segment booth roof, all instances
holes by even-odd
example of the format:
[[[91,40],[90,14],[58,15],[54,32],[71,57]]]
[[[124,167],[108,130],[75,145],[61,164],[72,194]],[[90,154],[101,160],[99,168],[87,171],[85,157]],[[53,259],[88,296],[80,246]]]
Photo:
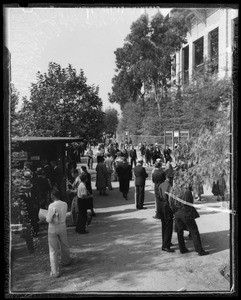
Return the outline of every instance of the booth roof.
[[[14,137],[13,136],[12,141],[21,142],[29,142],[46,141],[61,142],[65,142],[69,143],[74,142],[83,141],[83,138],[79,137],[44,137],[26,136],[24,137]]]

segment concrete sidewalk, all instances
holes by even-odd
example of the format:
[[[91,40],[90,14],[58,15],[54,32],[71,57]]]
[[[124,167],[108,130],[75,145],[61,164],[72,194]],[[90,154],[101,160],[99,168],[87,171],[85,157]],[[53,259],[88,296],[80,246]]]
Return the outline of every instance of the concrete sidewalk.
[[[83,235],[76,234],[74,227],[68,227],[68,238],[72,254],[75,258],[75,263],[64,269],[62,277],[55,279],[49,278],[49,263],[47,237],[46,232],[39,236],[39,241],[42,250],[41,254],[30,255],[25,252],[16,252],[13,267],[13,277],[12,286],[15,290],[27,292],[76,293],[112,293],[117,294],[121,292],[134,293],[148,292],[152,293],[173,292],[180,290],[206,292],[217,291],[230,291],[229,283],[220,273],[220,269],[226,261],[229,265],[229,214],[213,212],[199,209],[200,218],[196,219],[199,228],[204,249],[211,253],[200,258],[194,250],[193,242],[188,239],[186,234],[186,245],[192,252],[185,254],[179,254],[176,234],[174,231],[172,242],[175,250],[174,254],[161,251],[161,221],[152,218],[155,211],[153,186],[149,178],[146,183],[145,204],[147,210],[136,210],[134,200],[134,184],[132,180],[130,191],[128,196],[129,200],[125,200],[119,190],[119,182],[112,182],[114,189],[108,192],[108,196],[99,196],[98,192],[94,189],[94,205],[97,216],[92,218],[92,222],[88,228],[89,234]],[[204,203],[210,206],[219,207],[220,203],[215,201],[212,196],[206,195]],[[94,179],[94,170],[91,175]],[[93,180],[92,187],[96,185]],[[26,247],[24,243],[21,247]]]

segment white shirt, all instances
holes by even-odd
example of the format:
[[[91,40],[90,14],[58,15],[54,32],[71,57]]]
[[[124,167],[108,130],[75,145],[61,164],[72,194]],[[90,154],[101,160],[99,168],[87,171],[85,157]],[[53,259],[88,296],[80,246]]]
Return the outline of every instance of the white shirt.
[[[57,200],[55,201],[49,205],[47,214],[46,219],[46,220],[49,224],[50,228],[52,225],[52,227],[56,225],[65,224],[67,209],[68,207],[66,202],[59,200]]]
[[[82,182],[80,182],[80,183],[77,190],[77,194],[78,198],[82,198],[82,199],[87,197],[88,193],[86,187],[86,185]]]

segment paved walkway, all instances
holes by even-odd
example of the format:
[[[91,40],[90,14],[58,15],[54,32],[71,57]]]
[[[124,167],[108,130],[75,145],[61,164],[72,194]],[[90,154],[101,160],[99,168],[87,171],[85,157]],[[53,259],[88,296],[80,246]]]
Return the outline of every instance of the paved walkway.
[[[72,255],[77,259],[73,265],[63,269],[63,276],[57,279],[49,278],[49,266],[48,249],[46,232],[41,234],[39,238],[39,252],[33,255],[28,254],[24,242],[15,236],[15,256],[12,268],[13,277],[12,284],[13,290],[22,292],[80,293],[111,293],[118,294],[122,292],[135,293],[150,292],[148,293],[175,292],[181,289],[189,291],[229,291],[229,282],[220,274],[219,270],[225,262],[229,262],[229,215],[227,214],[207,211],[203,209],[199,209],[200,218],[196,219],[200,231],[204,249],[210,252],[210,255],[200,257],[195,253],[192,241],[188,239],[186,234],[186,244],[191,252],[181,255],[178,249],[176,232],[172,234],[175,253],[168,253],[161,251],[161,222],[152,218],[154,214],[154,196],[152,182],[148,179],[146,185],[146,195],[145,202],[146,210],[136,210],[134,202],[134,184],[132,180],[128,200],[124,199],[118,188],[118,182],[113,182],[114,190],[108,192],[109,196],[100,196],[94,190],[94,205],[97,216],[92,219],[91,225],[87,229],[90,234],[82,235],[76,234],[73,227],[68,227],[68,237]],[[220,207],[220,203],[215,201],[212,196],[206,194],[204,203],[213,207]],[[93,189],[96,184],[92,183]]]

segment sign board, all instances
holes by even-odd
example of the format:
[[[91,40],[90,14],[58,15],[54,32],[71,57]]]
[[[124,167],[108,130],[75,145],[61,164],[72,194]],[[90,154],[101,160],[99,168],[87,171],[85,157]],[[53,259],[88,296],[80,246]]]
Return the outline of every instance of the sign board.
[[[179,137],[179,131],[174,131],[174,137]]]
[[[40,156],[31,156],[30,160],[31,158],[31,161],[36,161],[40,160]]]

